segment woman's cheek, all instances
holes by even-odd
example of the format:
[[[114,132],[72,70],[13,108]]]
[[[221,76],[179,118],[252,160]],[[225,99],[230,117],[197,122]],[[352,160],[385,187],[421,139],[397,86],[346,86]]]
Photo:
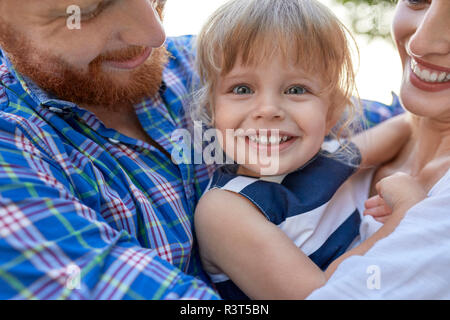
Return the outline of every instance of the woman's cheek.
[[[400,2],[397,7],[394,15],[391,32],[398,49],[403,64],[403,66],[407,59],[406,47],[408,42],[415,32],[416,28],[417,12],[413,12],[411,9],[407,8],[403,2]]]

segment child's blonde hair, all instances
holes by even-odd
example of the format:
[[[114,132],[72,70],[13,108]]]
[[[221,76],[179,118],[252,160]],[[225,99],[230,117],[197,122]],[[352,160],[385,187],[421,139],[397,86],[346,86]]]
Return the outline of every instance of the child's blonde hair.
[[[209,19],[199,34],[197,41],[197,56],[196,65],[200,80],[201,89],[197,91],[194,106],[194,118],[212,126],[214,125],[214,107],[212,99],[218,77],[225,75],[232,70],[239,57],[243,64],[253,66],[277,53],[281,53],[284,59],[293,59],[296,64],[300,64],[305,71],[325,78],[326,90],[331,93],[333,108],[329,114],[333,119],[348,107],[347,119],[353,119],[356,109],[350,98],[355,90],[355,80],[347,29],[326,7],[314,0],[231,0],[218,9]],[[341,128],[347,128],[350,121],[345,121]]]

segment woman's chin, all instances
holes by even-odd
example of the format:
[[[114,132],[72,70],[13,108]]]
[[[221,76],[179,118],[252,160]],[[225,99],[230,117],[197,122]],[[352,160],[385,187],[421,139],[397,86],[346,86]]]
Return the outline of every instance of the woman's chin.
[[[408,81],[404,81],[400,90],[400,100],[404,108],[410,112],[418,116],[430,118],[450,118],[450,89],[437,92],[428,92],[418,88]]]

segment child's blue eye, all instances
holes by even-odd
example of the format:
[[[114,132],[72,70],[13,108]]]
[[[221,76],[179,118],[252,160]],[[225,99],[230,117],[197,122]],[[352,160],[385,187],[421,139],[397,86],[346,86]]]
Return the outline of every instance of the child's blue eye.
[[[239,85],[233,88],[233,93],[239,95],[253,94],[253,90],[248,87],[249,86],[243,85]]]
[[[289,88],[285,91],[285,94],[300,95],[307,93],[307,89],[301,86],[300,86],[296,85],[298,86],[293,86]]]

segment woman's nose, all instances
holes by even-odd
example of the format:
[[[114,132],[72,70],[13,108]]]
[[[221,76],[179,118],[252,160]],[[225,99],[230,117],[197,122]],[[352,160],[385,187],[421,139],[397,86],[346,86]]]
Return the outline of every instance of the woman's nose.
[[[438,0],[432,2],[426,13],[422,17],[413,36],[410,38],[408,46],[411,54],[420,57],[432,54],[445,55],[450,53],[450,0]]]
[[[155,4],[157,1],[141,0],[129,0],[123,2],[120,15],[121,15],[120,20],[121,25],[118,34],[121,40],[129,45],[142,46],[146,46],[154,48],[158,48],[164,44],[166,36],[162,25],[161,18]]]

